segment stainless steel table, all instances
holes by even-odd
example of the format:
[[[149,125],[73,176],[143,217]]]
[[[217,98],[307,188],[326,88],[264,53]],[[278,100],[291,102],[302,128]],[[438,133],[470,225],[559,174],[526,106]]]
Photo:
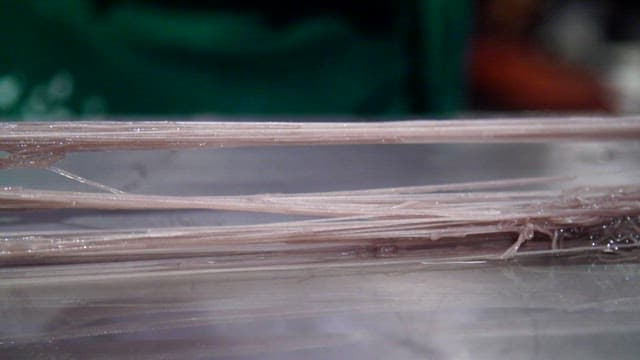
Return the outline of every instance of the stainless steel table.
[[[0,352],[3,358],[110,358],[369,359],[553,359],[637,359],[640,352],[640,266],[635,257],[622,259],[596,255],[572,258],[549,258],[499,263],[474,262],[437,264],[421,263],[376,263],[355,267],[294,267],[265,271],[224,271],[208,267],[205,258],[198,263],[181,259],[140,263],[150,269],[144,275],[119,271],[119,263],[5,268],[0,269]],[[135,152],[91,153],[71,155],[59,166],[123,190],[137,193],[189,195],[316,191],[468,181],[543,175],[578,175],[574,183],[637,183],[640,143],[606,144],[508,145],[367,146]],[[153,227],[256,223],[289,219],[283,216],[205,211],[138,212],[43,211],[0,214],[0,232],[23,230]],[[0,172],[1,185],[87,190],[84,186],[40,170],[13,170]]]

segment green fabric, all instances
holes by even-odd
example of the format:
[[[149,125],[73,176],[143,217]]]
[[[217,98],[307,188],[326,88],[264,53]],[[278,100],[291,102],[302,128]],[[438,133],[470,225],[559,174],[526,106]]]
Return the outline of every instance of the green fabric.
[[[469,31],[470,6],[465,1],[420,1],[419,13],[423,16],[421,23],[421,29],[424,61],[420,75],[426,87],[423,100],[427,108],[433,112],[445,114],[450,113],[465,107],[465,61],[466,57],[465,48]]]
[[[417,3],[401,2],[390,30],[374,36],[357,30],[345,18],[328,16],[313,17],[276,29],[254,12],[177,10],[156,6],[149,2],[120,1],[103,13],[97,14],[92,0],[0,0],[0,21],[5,29],[0,32],[0,116],[26,118],[44,115],[55,116],[107,114],[190,114],[205,113],[245,115],[405,115],[421,109],[437,114],[445,114],[463,107],[464,91],[462,62],[469,17],[468,0],[424,0]],[[413,11],[419,11],[419,48],[417,52],[407,52]],[[416,75],[424,91],[414,91],[406,84]],[[410,66],[410,60],[420,65],[417,69]]]

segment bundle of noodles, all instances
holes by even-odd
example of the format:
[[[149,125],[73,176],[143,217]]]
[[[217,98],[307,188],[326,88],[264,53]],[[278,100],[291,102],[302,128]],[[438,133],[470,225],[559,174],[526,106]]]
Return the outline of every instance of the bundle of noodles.
[[[0,244],[0,264],[6,265],[206,257],[221,267],[302,263],[322,264],[359,263],[366,261],[417,261],[421,259],[509,259],[521,255],[574,253],[589,250],[620,251],[637,247],[640,241],[640,186],[594,186],[555,190],[530,190],[528,186],[564,182],[567,178],[530,178],[511,180],[316,193],[197,197],[129,194],[77,176],[55,166],[55,162],[72,152],[85,151],[218,147],[384,143],[535,142],[594,140],[640,140],[640,118],[574,118],[561,121],[554,119],[423,121],[384,123],[303,123],[126,122],[26,123],[1,125],[0,149],[9,153],[0,161],[0,167],[42,167],[109,192],[72,192],[17,188],[0,189],[0,210],[35,209],[162,210],[179,209],[205,209],[272,213],[313,216],[317,219],[252,225],[60,232],[7,233]]]

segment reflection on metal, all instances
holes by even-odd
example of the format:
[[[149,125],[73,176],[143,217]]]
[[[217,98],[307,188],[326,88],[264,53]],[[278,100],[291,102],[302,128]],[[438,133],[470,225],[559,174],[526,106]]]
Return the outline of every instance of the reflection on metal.
[[[609,356],[612,345],[621,351],[617,358],[640,351],[639,278],[640,206],[638,120],[630,118],[600,120],[594,119],[562,122],[555,120],[510,120],[365,124],[225,123],[53,123],[0,125],[0,167],[0,312],[0,352],[11,358],[27,355],[80,357],[87,352],[108,357],[169,358],[237,357],[254,358],[510,358],[521,356],[599,358]],[[306,144],[376,143],[372,145],[271,147],[275,144]],[[493,139],[483,125],[504,135]]]

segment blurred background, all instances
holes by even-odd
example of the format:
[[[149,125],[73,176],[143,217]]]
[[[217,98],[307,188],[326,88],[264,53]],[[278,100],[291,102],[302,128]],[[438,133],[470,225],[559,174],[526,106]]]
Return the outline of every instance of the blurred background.
[[[0,0],[0,19],[4,30],[0,34],[0,117],[7,119],[50,119],[83,116],[122,115],[174,115],[207,114],[247,116],[312,116],[361,117],[372,119],[427,116],[441,117],[530,112],[627,114],[640,112],[640,5],[637,1],[553,0],[433,0],[400,1],[382,0],[321,0],[268,2],[251,0]]]

